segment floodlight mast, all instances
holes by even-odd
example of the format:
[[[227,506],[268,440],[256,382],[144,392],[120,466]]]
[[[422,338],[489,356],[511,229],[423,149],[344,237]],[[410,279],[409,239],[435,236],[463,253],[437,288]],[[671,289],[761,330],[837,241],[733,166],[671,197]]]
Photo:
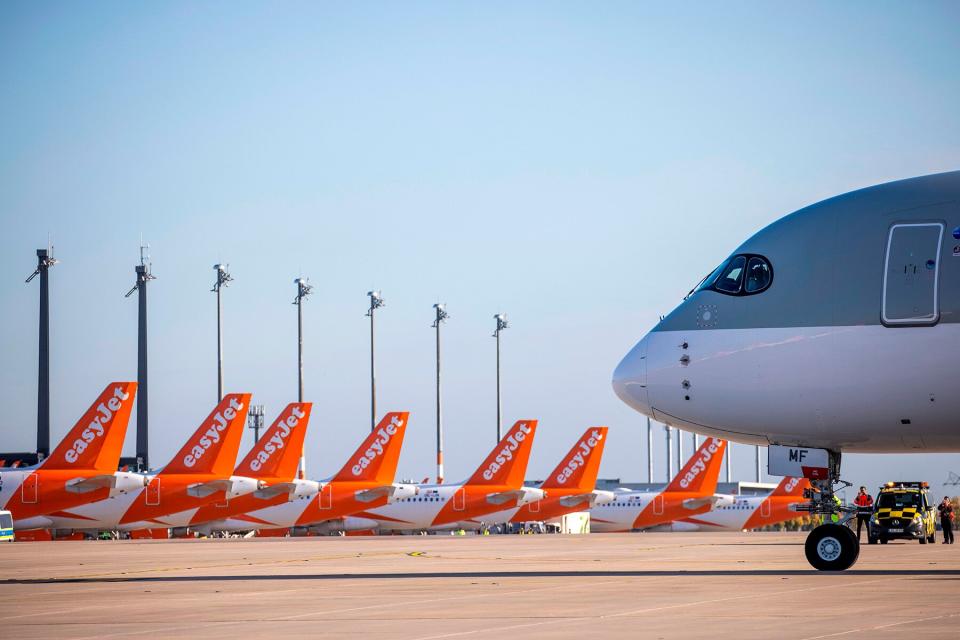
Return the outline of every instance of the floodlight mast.
[[[449,318],[449,314],[445,309],[445,305],[441,303],[437,303],[432,306],[435,310],[435,319],[432,325],[436,332],[436,426],[437,448],[437,484],[442,484],[444,476],[443,461],[443,442],[442,419],[441,386],[441,349],[440,326],[444,322]]]
[[[667,457],[666,458],[667,462],[666,467],[666,480],[668,484],[671,482],[673,475],[672,439],[672,429],[669,425],[664,425]]]
[[[496,440],[498,444],[502,437],[502,413],[501,390],[501,377],[500,373],[501,363],[500,336],[501,332],[509,327],[506,314],[499,313],[494,316],[496,323],[496,328],[493,336],[496,340],[496,393],[497,411]]]
[[[149,428],[148,419],[149,394],[148,389],[147,321],[147,282],[156,278],[152,273],[152,265],[149,254],[149,245],[144,245],[141,239],[140,254],[140,264],[135,266],[136,280],[135,284],[125,296],[129,298],[134,292],[138,292],[138,370],[137,409],[136,462],[138,470],[144,471],[149,469],[148,439]]]
[[[367,293],[370,299],[370,305],[366,314],[370,319],[370,365],[371,387],[371,432],[373,432],[376,426],[376,385],[375,352],[375,311],[386,304],[382,297],[381,290],[372,290]]]
[[[304,396],[303,371],[303,326],[302,303],[306,297],[312,293],[313,286],[308,283],[308,279],[300,277],[293,282],[297,285],[297,295],[293,303],[297,306],[298,316],[298,402],[302,403]],[[299,475],[301,479],[305,479],[306,475],[305,468],[305,444],[300,457],[300,468]]]
[[[647,437],[647,461],[648,483],[653,483],[654,468],[653,459],[653,435],[650,417],[647,417],[646,421]]]
[[[264,427],[265,409],[264,404],[254,404],[250,406],[247,421],[249,428],[254,430],[255,445],[259,441],[260,431]]]
[[[34,272],[24,281],[29,284],[38,274],[40,278],[39,327],[38,361],[37,450],[38,462],[50,455],[50,394],[49,371],[49,293],[48,270],[59,262],[53,255],[53,246],[48,248],[36,250],[37,260],[37,266]]]
[[[211,291],[217,293],[217,355],[218,387],[218,403],[223,399],[223,371],[222,348],[221,289],[227,286],[233,279],[228,270],[230,265],[221,264],[217,263],[212,267],[217,273],[217,279]]]

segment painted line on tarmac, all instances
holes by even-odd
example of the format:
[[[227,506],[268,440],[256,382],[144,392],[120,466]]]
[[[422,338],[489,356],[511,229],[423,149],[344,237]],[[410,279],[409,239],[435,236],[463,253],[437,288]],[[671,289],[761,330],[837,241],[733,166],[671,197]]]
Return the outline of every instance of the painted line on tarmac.
[[[960,617],[960,613],[954,613],[950,614],[946,614],[924,618],[907,620],[874,626],[857,628],[825,635],[813,636],[801,640],[821,640],[821,639],[838,637],[855,633],[876,631],[907,624],[912,624],[952,618]]]
[[[767,592],[757,593],[668,605],[594,616],[566,617],[514,625],[489,627],[474,630],[418,637],[413,640],[438,640],[484,633],[507,631],[565,623],[572,624],[587,622],[600,622],[604,620],[695,606],[707,605],[744,599],[782,595],[842,587],[846,588],[881,582],[888,582],[888,579],[863,581],[854,583],[846,583],[787,590],[776,592]]]

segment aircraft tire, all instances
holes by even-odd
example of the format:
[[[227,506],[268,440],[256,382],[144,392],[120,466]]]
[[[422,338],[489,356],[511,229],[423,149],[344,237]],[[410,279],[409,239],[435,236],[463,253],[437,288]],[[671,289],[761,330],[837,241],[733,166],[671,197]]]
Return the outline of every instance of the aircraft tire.
[[[884,538],[881,538],[880,541],[881,544],[886,544],[888,543],[888,539]]]
[[[856,562],[859,555],[859,543],[854,532],[847,527],[837,524],[824,524],[812,530],[808,536],[805,545],[805,554],[808,561],[816,570],[827,571],[841,571],[851,568]]]

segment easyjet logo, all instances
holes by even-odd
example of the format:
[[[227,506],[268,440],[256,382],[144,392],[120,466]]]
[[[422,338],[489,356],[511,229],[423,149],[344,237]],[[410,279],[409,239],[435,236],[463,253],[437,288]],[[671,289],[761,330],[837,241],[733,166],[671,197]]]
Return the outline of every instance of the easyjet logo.
[[[795,477],[790,479],[790,481],[786,483],[784,489],[787,494],[792,493],[800,483],[800,477]]]
[[[499,451],[496,457],[483,472],[482,477],[489,481],[503,466],[507,462],[513,459],[513,454],[519,447],[531,430],[526,423],[519,424],[515,433],[509,434],[506,438],[506,443]]]
[[[271,438],[265,442],[255,458],[251,461],[250,465],[251,471],[260,471],[263,466],[277,450],[284,448],[287,439],[294,428],[298,426],[300,419],[304,417],[305,413],[297,406],[291,410],[291,415],[279,422],[277,430]]]
[[[183,459],[183,464],[190,469],[203,457],[208,449],[221,440],[221,433],[226,429],[229,422],[237,417],[237,412],[244,408],[244,404],[235,398],[231,398],[229,406],[221,412],[217,412],[213,417],[213,424],[204,432],[199,441]]]
[[[360,476],[365,469],[377,458],[383,454],[385,447],[403,424],[403,420],[396,416],[392,416],[390,423],[378,430],[377,436],[366,451],[362,453],[353,466],[351,470],[354,476]]]
[[[568,460],[561,472],[559,472],[555,479],[559,484],[564,484],[573,474],[575,470],[583,466],[586,460],[603,438],[603,434],[599,430],[595,430],[591,435],[580,442],[574,454]]]
[[[123,401],[129,398],[129,393],[125,393],[122,387],[115,387],[113,396],[105,402],[101,402],[97,408],[97,413],[91,422],[81,433],[64,455],[66,462],[74,464],[93,441],[104,435],[106,425],[110,423],[121,406]]]
[[[703,447],[699,457],[691,466],[679,483],[682,488],[686,489],[695,478],[706,469],[706,465],[714,456],[720,446],[721,441],[713,437],[707,445]]]

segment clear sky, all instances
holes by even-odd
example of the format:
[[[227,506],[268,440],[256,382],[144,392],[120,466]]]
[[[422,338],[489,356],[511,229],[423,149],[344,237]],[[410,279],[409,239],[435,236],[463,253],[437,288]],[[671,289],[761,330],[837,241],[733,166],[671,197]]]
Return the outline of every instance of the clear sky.
[[[57,441],[108,381],[136,377],[136,302],[123,296],[133,283],[140,233],[151,244],[156,281],[150,285],[151,457],[165,463],[213,406],[216,396],[214,262],[228,262],[236,280],[224,293],[226,390],[251,391],[272,417],[296,395],[296,321],[293,279],[302,273],[316,288],[306,307],[306,394],[316,405],[308,442],[308,470],[314,478],[333,474],[369,429],[367,290],[381,287],[387,303],[378,320],[379,407],[413,411],[399,474],[416,479],[434,475],[433,302],[447,302],[451,318],[444,330],[447,479],[468,476],[493,443],[495,426],[493,313],[507,311],[512,326],[502,336],[505,421],[530,417],[542,420],[528,477],[544,477],[587,425],[612,427],[601,476],[646,480],[644,419],[616,399],[609,375],[623,354],[704,275],[745,238],[775,218],[828,196],[878,182],[960,168],[960,9],[956,3],[500,3],[4,2],[0,15],[0,450],[30,450],[35,440],[37,284],[23,284],[50,234],[62,263],[52,271],[52,433]],[[875,484],[893,475],[942,482],[949,469],[960,471],[958,455],[845,457],[847,479]],[[740,446],[734,456],[734,476],[752,480],[752,449]],[[656,475],[662,479],[664,452],[658,433]]]

